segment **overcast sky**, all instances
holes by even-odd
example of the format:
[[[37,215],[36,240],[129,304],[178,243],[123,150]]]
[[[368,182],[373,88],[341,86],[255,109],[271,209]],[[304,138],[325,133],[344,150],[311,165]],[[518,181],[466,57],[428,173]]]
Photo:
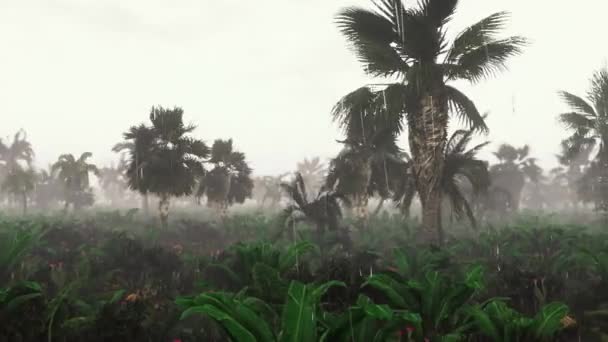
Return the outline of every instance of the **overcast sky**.
[[[93,152],[96,164],[105,165],[117,159],[111,148],[129,126],[145,121],[151,105],[182,106],[186,121],[199,125],[195,135],[209,142],[217,138],[234,138],[237,148],[246,153],[258,175],[290,171],[301,158],[314,156],[331,157],[341,148],[335,141],[340,135],[329,114],[332,106],[342,96],[369,81],[333,23],[333,16],[344,6],[370,4],[364,0],[0,0],[0,136],[5,137],[24,127],[37,152],[37,165],[47,165],[63,153]],[[481,111],[490,111],[489,124],[491,132],[487,139],[494,141],[485,156],[500,143],[529,144],[543,166],[553,166],[560,139],[566,134],[556,121],[556,114],[565,110],[555,93],[561,88],[584,96],[592,71],[605,65],[608,49],[604,38],[605,0],[567,0],[462,0],[452,28],[456,31],[494,12],[506,10],[513,14],[507,34],[523,34],[533,42],[524,55],[511,61],[509,71],[497,79],[474,86],[462,85],[463,90],[474,99]]]

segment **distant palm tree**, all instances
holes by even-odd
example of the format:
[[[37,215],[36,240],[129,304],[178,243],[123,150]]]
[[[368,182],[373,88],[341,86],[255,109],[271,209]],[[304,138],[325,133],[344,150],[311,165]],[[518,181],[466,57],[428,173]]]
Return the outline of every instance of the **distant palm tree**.
[[[580,180],[582,179],[589,164],[589,160],[593,151],[593,146],[589,146],[583,147],[580,153],[574,155],[568,152],[569,147],[567,143],[562,142],[561,147],[561,153],[556,156],[559,162],[559,166],[551,170],[553,189],[560,189],[561,200],[567,202],[571,207],[576,208],[583,199],[580,193]]]
[[[590,190],[597,193],[595,199],[596,210],[608,215],[608,69],[604,68],[596,72],[591,79],[591,86],[587,94],[588,101],[576,95],[563,91],[559,93],[563,101],[571,108],[572,112],[560,114],[559,118],[563,125],[573,133],[564,142],[567,157],[571,157],[581,153],[587,148],[597,149],[597,154],[592,158],[595,164],[590,170],[589,176],[594,176],[596,185]]]
[[[148,194],[150,191],[150,177],[148,177],[151,173],[152,161],[154,154],[154,150],[157,136],[154,129],[143,124],[137,126],[132,126],[128,131],[123,134],[125,141],[114,146],[113,152],[126,152],[127,158],[125,173],[127,180],[128,187],[132,190],[137,191],[142,197],[142,208],[145,215],[149,215],[149,209]]]
[[[527,179],[533,182],[538,182],[540,174],[534,159],[529,157],[530,147],[526,145],[520,148],[516,148],[508,144],[502,144],[494,154],[499,161],[499,163],[491,166],[490,170],[492,181],[492,187],[505,191],[509,194],[510,200],[510,210],[517,211],[519,208],[521,200],[521,195]]]
[[[292,201],[290,205],[284,209],[283,214],[287,226],[302,221],[311,222],[314,226],[316,243],[322,248],[326,244],[324,238],[326,232],[339,233],[345,233],[345,230],[340,228],[339,222],[342,217],[342,211],[340,205],[340,201],[348,205],[348,199],[340,193],[332,190],[319,192],[315,199],[310,199],[302,174],[296,173],[295,179],[290,183],[282,183],[281,185]],[[350,240],[345,236],[339,236],[341,243],[347,247]]]
[[[30,142],[27,140],[27,136],[25,130],[19,130],[14,136],[11,143],[5,142],[0,138],[0,183],[12,173],[14,178],[15,176],[21,173],[26,166],[31,167],[34,157],[34,152]],[[9,203],[13,200],[9,197]]]
[[[254,178],[254,186],[253,191],[256,201],[259,201],[261,207],[263,208],[266,202],[270,200],[270,207],[275,208],[280,202],[283,195],[280,184],[283,182],[283,178],[289,175],[289,173],[284,173],[277,176],[268,176],[258,177]]]
[[[7,174],[10,170],[21,162],[24,162],[29,165],[32,163],[34,156],[34,152],[30,142],[27,140],[27,136],[25,130],[19,130],[14,136],[12,142],[9,144],[4,143],[0,138],[0,165]]]
[[[36,176],[36,181],[34,197],[37,208],[45,210],[49,208],[54,202],[59,200],[62,185],[57,177],[57,172],[53,172],[51,164],[47,170],[40,170]]]
[[[339,28],[350,42],[358,58],[365,66],[365,72],[372,76],[397,77],[397,81],[376,92],[378,101],[384,104],[388,112],[403,116],[409,130],[409,142],[417,188],[422,203],[424,232],[419,236],[426,240],[439,240],[442,199],[441,179],[445,162],[443,153],[447,139],[449,112],[456,114],[473,128],[480,130],[487,130],[484,120],[474,104],[467,96],[447,83],[457,80],[464,80],[475,83],[504,69],[508,58],[520,53],[525,41],[522,37],[497,38],[496,34],[501,31],[508,15],[503,12],[496,13],[467,28],[448,45],[446,24],[450,22],[456,10],[459,0],[429,0],[419,1],[417,6],[406,8],[402,0],[379,0],[374,2],[375,10],[353,7],[342,10],[337,17]]]
[[[125,180],[127,167],[124,160],[121,160],[121,163],[116,168],[114,165],[107,167],[99,169],[99,183],[104,192],[105,196],[109,199],[111,204],[114,204],[115,200],[121,198],[127,185]]]
[[[296,167],[296,171],[302,175],[304,181],[307,186],[313,193],[319,190],[322,185],[325,174],[327,170],[325,165],[321,161],[320,157],[315,157],[310,159],[306,158],[300,162],[298,162]]]
[[[11,170],[5,178],[1,185],[1,189],[5,192],[21,198],[23,216],[27,214],[27,209],[28,195],[34,190],[36,175],[33,169],[24,169],[20,166],[16,165]]]
[[[232,139],[226,140],[217,139],[212,146],[211,151],[211,157],[208,161],[215,166],[211,170],[202,177],[197,194],[198,197],[207,196],[207,206],[214,208],[218,212],[220,219],[225,219],[228,206],[233,203],[242,203],[248,198],[252,198],[253,182],[251,178],[251,169],[245,161],[245,156],[242,152],[234,151]]]
[[[198,178],[204,174],[203,159],[209,156],[209,148],[203,141],[191,137],[190,133],[197,127],[193,125],[185,125],[183,121],[183,110],[178,107],[167,109],[160,107],[152,107],[150,115],[151,127],[149,128],[153,134],[153,139],[151,145],[144,144],[143,149],[133,148],[137,159],[137,152],[142,151],[143,161],[131,159],[133,168],[129,167],[129,181],[133,188],[158,195],[160,199],[159,204],[159,215],[162,226],[167,227],[168,221],[170,198],[175,197],[187,196],[192,194]],[[140,172],[140,177],[136,175]]]
[[[63,184],[65,207],[66,211],[71,203],[75,211],[84,206],[89,206],[93,204],[94,198],[90,184],[89,174],[99,175],[99,171],[95,165],[86,162],[93,154],[89,152],[85,152],[77,159],[71,154],[65,154],[60,156],[57,161],[52,167],[52,172],[58,172],[58,178]]]

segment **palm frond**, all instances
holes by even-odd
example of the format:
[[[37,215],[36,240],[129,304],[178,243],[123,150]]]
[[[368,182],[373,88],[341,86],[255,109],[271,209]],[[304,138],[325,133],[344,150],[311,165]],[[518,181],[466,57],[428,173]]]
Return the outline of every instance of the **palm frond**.
[[[573,110],[577,112],[580,112],[587,115],[596,116],[596,113],[594,108],[582,98],[580,97],[565,91],[559,91],[558,93],[561,99]]]
[[[445,88],[450,110],[454,113],[472,129],[486,132],[489,130],[485,122],[484,117],[480,113],[472,100],[470,99],[456,88],[446,85]]]
[[[393,23],[381,13],[374,12],[366,9],[354,7],[343,9],[336,17],[336,22],[340,30],[350,43],[360,62],[366,65],[365,71],[369,74],[375,76],[394,76],[399,74],[403,75],[409,68],[407,64],[391,45],[400,39],[394,30]]]
[[[475,24],[469,27],[457,35],[446,57],[446,63],[457,63],[460,58],[465,54],[482,46],[486,43],[495,40],[495,35],[504,28],[504,26],[509,16],[509,12],[497,12],[481,20]]]
[[[419,5],[420,9],[424,14],[436,28],[440,28],[448,22],[454,14],[459,0],[420,0]]]
[[[570,113],[563,113],[559,115],[559,121],[565,126],[569,129],[580,131],[585,131],[592,130],[595,126],[595,120],[590,118],[583,114],[572,112]]]
[[[520,54],[527,43],[526,38],[514,36],[509,38],[492,41],[484,44],[461,55],[456,63],[446,64],[445,67],[448,80],[464,79],[474,83],[487,78],[494,76],[498,73],[506,70],[506,63],[509,58]]]

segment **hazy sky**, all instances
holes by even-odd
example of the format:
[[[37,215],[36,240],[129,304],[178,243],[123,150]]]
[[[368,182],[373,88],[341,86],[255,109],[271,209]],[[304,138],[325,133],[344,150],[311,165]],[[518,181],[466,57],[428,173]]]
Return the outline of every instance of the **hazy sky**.
[[[22,128],[26,129],[37,154],[38,165],[47,165],[63,153],[94,152],[93,160],[103,166],[118,158],[110,150],[129,126],[145,121],[151,105],[182,106],[187,121],[199,125],[195,135],[209,142],[217,138],[234,138],[237,148],[244,151],[258,174],[275,173],[293,169],[297,161],[307,156],[331,157],[341,148],[335,141],[340,135],[329,114],[331,107],[343,95],[370,81],[334,25],[333,16],[344,6],[371,3],[364,0],[0,0],[0,136],[5,137]],[[489,111],[490,138],[494,143],[485,155],[499,143],[530,144],[544,166],[553,166],[559,142],[566,134],[556,121],[556,114],[565,110],[555,93],[561,88],[584,96],[592,71],[605,65],[608,49],[604,38],[605,0],[567,0],[462,0],[453,28],[457,31],[491,13],[508,9],[513,14],[508,33],[523,34],[533,42],[524,55],[510,61],[510,70],[498,79],[463,88],[475,101],[481,111]]]

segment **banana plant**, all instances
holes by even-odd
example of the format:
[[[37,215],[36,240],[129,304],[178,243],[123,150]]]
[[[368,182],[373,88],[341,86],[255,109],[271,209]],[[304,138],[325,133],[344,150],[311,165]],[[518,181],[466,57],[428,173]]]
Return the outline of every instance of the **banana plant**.
[[[493,300],[483,305],[476,305],[468,308],[467,311],[473,319],[475,326],[482,336],[489,338],[495,342],[534,342],[553,341],[562,329],[570,325],[575,324],[573,320],[567,316],[569,308],[564,304],[560,303],[551,303],[543,306],[537,314],[533,317],[528,317],[512,309],[503,300]]]
[[[386,297],[390,306],[396,310],[408,310],[419,313],[422,321],[420,331],[424,337],[433,341],[438,340],[442,341],[457,340],[470,330],[471,326],[466,310],[475,295],[484,287],[483,278],[483,270],[481,266],[475,266],[466,272],[463,279],[457,280],[445,276],[436,271],[429,271],[422,277],[407,280],[400,276],[397,272],[376,274],[369,277],[364,286],[369,286],[382,292]]]
[[[371,299],[364,295],[360,295],[355,305],[351,306],[346,312],[339,314],[325,313],[323,319],[327,329],[320,339],[321,342],[338,341],[367,342],[370,341],[388,341],[405,336],[408,342],[423,338],[421,334],[422,330],[421,324],[422,322],[420,315],[406,310],[393,310],[387,304],[379,305],[374,303]]]
[[[43,312],[46,305],[46,300],[41,285],[35,282],[24,281],[7,288],[0,288],[0,340],[4,341],[15,340],[36,340],[43,332],[45,328],[45,322]]]
[[[15,268],[22,260],[26,256],[27,252],[35,246],[43,235],[43,230],[38,226],[25,228],[8,226],[5,231],[0,232],[0,285],[3,285],[14,277]]]
[[[177,305],[184,310],[180,318],[184,319],[195,314],[206,315],[218,323],[235,342],[316,342],[323,332],[323,327],[320,323],[322,315],[320,307],[320,301],[322,297],[332,286],[345,286],[341,282],[331,281],[320,285],[304,284],[293,280],[288,289],[281,316],[269,305],[258,298],[245,296],[244,291],[234,294],[224,292],[204,293],[192,298],[183,297],[176,300]]]
[[[209,265],[206,270],[210,275],[220,276],[228,282],[227,286],[222,286],[234,290],[238,290],[247,287],[247,292],[251,295],[275,301],[282,301],[287,291],[289,284],[287,274],[294,271],[299,273],[303,268],[306,255],[316,249],[315,245],[303,241],[291,245],[285,249],[278,248],[268,243],[245,244],[240,243],[232,247],[229,253],[230,257],[224,263],[214,263]],[[217,278],[213,276],[209,279]]]

